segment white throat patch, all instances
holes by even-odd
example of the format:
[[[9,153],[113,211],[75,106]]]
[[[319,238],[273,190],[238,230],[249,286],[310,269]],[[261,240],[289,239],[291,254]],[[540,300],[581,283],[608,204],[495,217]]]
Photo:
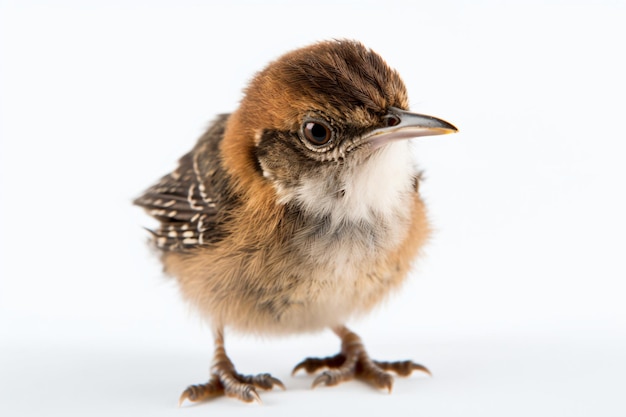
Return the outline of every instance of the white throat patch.
[[[280,203],[295,202],[307,213],[322,215],[329,215],[334,223],[346,220],[354,222],[367,222],[373,220],[374,216],[384,218],[394,217],[403,212],[402,207],[406,207],[406,200],[413,190],[413,183],[416,171],[408,141],[397,141],[381,149],[361,164],[351,169],[346,169],[337,180],[331,181],[318,178],[303,178],[298,186],[290,189],[277,189]]]

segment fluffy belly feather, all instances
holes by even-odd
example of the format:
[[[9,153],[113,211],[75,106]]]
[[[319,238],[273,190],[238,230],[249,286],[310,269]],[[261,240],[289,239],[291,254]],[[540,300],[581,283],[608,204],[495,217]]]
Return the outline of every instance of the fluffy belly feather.
[[[223,325],[247,333],[274,334],[315,331],[341,324],[370,310],[403,282],[410,268],[410,263],[428,234],[428,224],[418,196],[414,194],[408,205],[409,218],[398,217],[393,227],[371,226],[343,230],[340,239],[335,232],[320,236],[309,236],[309,243],[301,234],[298,240],[279,247],[270,244],[257,250],[238,253],[222,253],[215,251],[185,258],[178,254],[168,255],[177,258],[168,260],[171,274],[177,277],[183,294],[213,325]],[[396,240],[395,245],[388,245],[390,239]]]
[[[219,246],[204,249],[192,254],[167,254],[168,272],[177,277],[184,297],[190,301],[216,326],[229,326],[237,330],[253,333],[286,333],[314,331],[344,323],[352,317],[368,312],[402,282],[408,273],[411,261],[428,235],[428,226],[422,203],[414,187],[415,174],[405,142],[389,147],[359,168],[364,171],[349,178],[361,178],[364,183],[343,183],[344,194],[331,200],[321,195],[337,195],[337,190],[312,187],[305,179],[288,200],[283,194],[281,217],[272,226],[260,231],[254,227],[238,226],[237,232],[231,234],[232,242],[221,242]],[[367,170],[386,173],[382,175],[367,175]],[[254,213],[246,221],[254,223]]]

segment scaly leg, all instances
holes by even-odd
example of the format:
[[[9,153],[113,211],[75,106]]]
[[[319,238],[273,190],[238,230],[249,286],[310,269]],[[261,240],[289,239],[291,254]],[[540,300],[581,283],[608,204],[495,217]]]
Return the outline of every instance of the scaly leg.
[[[255,388],[270,390],[275,386],[285,389],[281,381],[273,377],[269,374],[249,375],[244,375],[237,373],[233,364],[226,354],[224,344],[223,331],[220,329],[215,332],[215,352],[213,362],[211,369],[211,378],[207,383],[203,384],[189,386],[181,395],[179,401],[179,407],[186,399],[193,402],[206,400],[217,396],[224,395],[237,398],[245,402],[262,402]]]
[[[329,368],[317,376],[313,383],[313,389],[319,385],[333,386],[352,379],[359,379],[367,382],[380,389],[386,389],[391,392],[393,384],[393,377],[387,371],[392,371],[401,376],[407,376],[416,370],[427,372],[430,376],[430,371],[425,367],[411,361],[383,362],[370,359],[359,336],[343,326],[332,329],[342,340],[341,352],[334,356],[323,358],[308,358],[298,364],[293,371],[293,375],[303,368],[308,373],[312,373],[324,368]]]

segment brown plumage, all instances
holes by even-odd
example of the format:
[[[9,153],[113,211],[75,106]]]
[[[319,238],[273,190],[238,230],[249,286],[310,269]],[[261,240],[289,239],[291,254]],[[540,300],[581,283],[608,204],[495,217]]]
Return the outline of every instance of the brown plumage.
[[[312,372],[329,367],[313,383],[331,385],[359,376],[380,388],[391,388],[390,370],[405,375],[414,369],[426,370],[413,362],[383,363],[370,360],[357,336],[343,326],[352,317],[367,312],[403,282],[429,231],[424,207],[417,191],[418,172],[411,161],[405,138],[457,131],[453,126],[439,119],[407,112],[407,93],[401,78],[376,53],[353,41],[327,41],[291,52],[271,63],[253,78],[238,109],[232,114],[219,116],[190,152],[179,160],[179,167],[134,201],[161,222],[159,228],[152,233],[167,273],[176,277],[183,295],[210,321],[215,333],[216,353],[210,382],[188,388],[180,399],[200,400],[224,393],[248,401],[259,399],[255,388],[270,389],[281,382],[266,374],[253,377],[239,375],[226,355],[223,344],[224,328],[259,334],[284,334],[332,328],[342,339],[342,352],[334,358],[308,359],[295,368]]]

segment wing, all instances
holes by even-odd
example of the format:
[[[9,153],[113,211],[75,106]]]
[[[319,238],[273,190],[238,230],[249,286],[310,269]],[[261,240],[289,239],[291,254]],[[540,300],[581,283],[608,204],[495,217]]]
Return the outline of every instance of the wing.
[[[220,240],[223,235],[220,218],[228,204],[227,179],[220,160],[219,145],[222,139],[228,115],[220,115],[200,139],[192,151],[182,157],[176,170],[164,177],[135,200],[134,204],[142,207],[161,223],[157,230],[150,230],[153,236],[154,242],[159,249],[166,251],[183,251]]]

